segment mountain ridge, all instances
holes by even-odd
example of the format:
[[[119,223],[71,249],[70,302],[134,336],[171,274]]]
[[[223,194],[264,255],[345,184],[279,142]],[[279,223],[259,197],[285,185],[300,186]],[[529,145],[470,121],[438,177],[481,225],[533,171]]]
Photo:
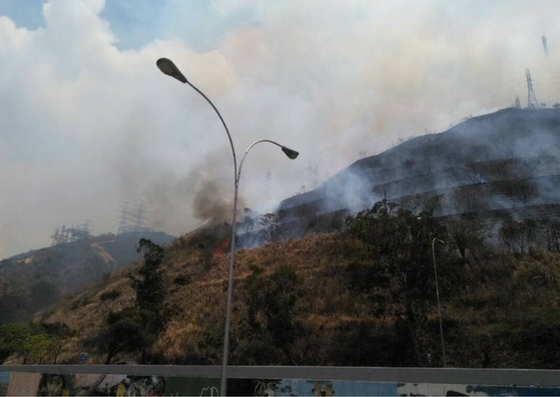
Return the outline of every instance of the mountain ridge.
[[[108,234],[49,247],[14,256],[0,261],[0,324],[9,322],[30,320],[35,312],[57,302],[118,269],[141,259],[141,255],[135,250],[140,238],[149,238],[161,245],[168,244],[175,238],[162,232],[132,232],[118,235]]]

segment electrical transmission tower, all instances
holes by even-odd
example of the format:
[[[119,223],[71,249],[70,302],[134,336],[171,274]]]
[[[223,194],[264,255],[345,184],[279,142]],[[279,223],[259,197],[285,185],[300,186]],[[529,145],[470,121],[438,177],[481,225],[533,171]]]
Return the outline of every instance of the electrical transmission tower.
[[[145,229],[144,224],[144,223],[148,218],[145,216],[147,212],[146,205],[144,202],[140,201],[135,209],[135,211],[133,223],[133,227],[135,231],[141,231]]]
[[[147,208],[146,203],[142,201],[138,202],[134,208],[130,208],[125,200],[124,205],[122,211],[121,209],[119,224],[117,234],[121,234],[131,232],[138,232],[153,231],[153,230],[144,226],[145,222],[149,219],[146,216],[147,212]]]
[[[548,57],[547,39],[545,35],[544,34],[541,38],[542,40],[543,49],[546,57]]]
[[[127,227],[129,220],[129,216],[128,203],[126,200],[121,211],[117,234],[121,234],[126,232],[127,231]]]
[[[67,229],[64,224],[61,229],[57,228],[53,236],[51,236],[52,240],[51,246],[73,242],[80,240],[87,240],[91,238],[92,232],[91,221],[85,220],[83,225],[78,224]]]
[[[539,104],[538,102],[533,88],[532,81],[529,69],[526,69],[526,75],[528,91],[528,103],[527,107],[531,109],[537,109],[539,108]]]

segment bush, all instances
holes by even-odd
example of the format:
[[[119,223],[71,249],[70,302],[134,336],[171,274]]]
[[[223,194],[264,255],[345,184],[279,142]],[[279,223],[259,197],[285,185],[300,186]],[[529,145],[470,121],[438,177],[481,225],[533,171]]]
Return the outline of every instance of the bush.
[[[100,296],[101,301],[104,302],[110,300],[114,300],[121,296],[122,294],[122,292],[118,290],[113,289],[113,290],[106,292],[102,293]]]
[[[85,297],[83,298],[74,300],[71,304],[70,309],[73,311],[85,306],[86,306],[92,302],[90,298],[89,297]]]
[[[183,275],[179,275],[181,276],[176,277],[173,282],[178,285],[184,286],[189,284],[191,281],[190,277]]]

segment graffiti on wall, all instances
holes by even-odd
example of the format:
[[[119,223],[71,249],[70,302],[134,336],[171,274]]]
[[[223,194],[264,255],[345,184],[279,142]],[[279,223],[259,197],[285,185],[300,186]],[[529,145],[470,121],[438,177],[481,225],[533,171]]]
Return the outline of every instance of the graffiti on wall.
[[[72,396],[89,396],[93,395],[100,396],[165,396],[166,386],[166,380],[164,376],[140,376],[118,375],[92,374],[75,374],[73,390]]]
[[[202,396],[218,396],[219,379],[207,378],[186,378],[157,376],[141,376],[114,374],[50,374],[28,373],[0,373],[0,396],[146,396],[183,396],[187,395]]]
[[[448,384],[414,383],[386,383],[378,382],[297,380],[284,379],[276,382],[259,381],[255,390],[255,395],[262,396],[560,396],[560,388],[556,387],[549,388],[537,387],[495,386]]]
[[[157,376],[144,376],[117,374],[74,374],[4,373],[0,372],[0,396],[215,396],[219,395],[219,379]],[[258,396],[435,396],[560,396],[560,387],[544,387],[454,384],[376,382],[286,379],[264,379],[260,380],[232,379],[227,382],[232,389],[242,390],[250,384],[250,389],[244,394]]]

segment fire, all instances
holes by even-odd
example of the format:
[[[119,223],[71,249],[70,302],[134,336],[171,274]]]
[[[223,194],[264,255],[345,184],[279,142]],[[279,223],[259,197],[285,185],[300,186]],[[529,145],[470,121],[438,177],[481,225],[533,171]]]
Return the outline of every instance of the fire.
[[[222,241],[217,243],[214,250],[213,254],[215,255],[227,253],[226,252],[229,246],[230,240],[231,239],[227,238],[226,239]]]

